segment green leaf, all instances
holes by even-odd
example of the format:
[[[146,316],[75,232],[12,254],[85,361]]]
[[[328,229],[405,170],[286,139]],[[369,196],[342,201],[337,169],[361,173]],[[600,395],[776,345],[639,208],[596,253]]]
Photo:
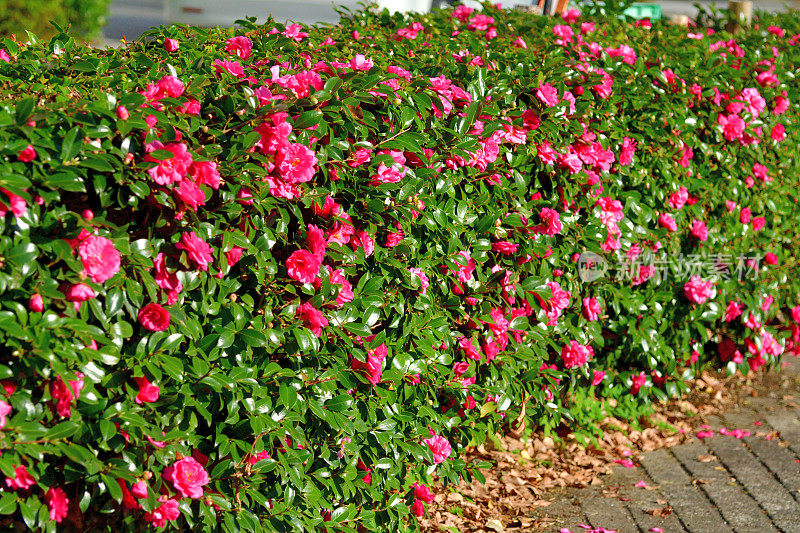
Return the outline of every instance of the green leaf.
[[[288,410],[291,410],[296,404],[298,400],[298,396],[297,391],[286,383],[281,383],[279,390],[279,397],[281,405]]]
[[[5,492],[0,499],[0,515],[11,515],[16,511],[17,507],[17,497],[16,493],[12,492]]]
[[[36,103],[36,100],[32,98],[23,99],[17,103],[15,113],[15,118],[17,125],[22,125],[26,123],[31,114]]]

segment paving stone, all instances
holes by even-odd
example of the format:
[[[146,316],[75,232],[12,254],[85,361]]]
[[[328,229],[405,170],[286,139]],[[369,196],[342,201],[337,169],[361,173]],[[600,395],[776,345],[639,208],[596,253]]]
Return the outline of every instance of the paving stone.
[[[790,531],[800,526],[800,506],[770,471],[765,468],[758,459],[749,452],[743,442],[731,436],[716,436],[705,441],[706,446],[716,455],[727,469],[766,512],[773,521],[774,525],[783,531]],[[793,461],[786,466],[791,467]]]
[[[658,485],[659,491],[673,508],[676,516],[686,529],[692,533],[724,533],[732,531],[718,511],[700,490],[692,484],[691,478],[666,448],[647,453],[640,457],[640,461],[654,483]]]
[[[800,465],[794,455],[790,452],[776,440],[767,440],[761,437],[751,437],[744,440],[750,450],[778,479],[795,500],[800,501]]]
[[[554,520],[553,525],[548,528],[548,532],[558,533],[561,529],[565,527],[574,532],[578,533],[580,524],[586,524],[588,521],[579,503],[580,498],[566,496],[553,502],[553,504],[545,508],[537,509],[535,514],[540,517]]]
[[[669,505],[668,499],[656,489],[656,485],[648,475],[643,468],[626,468],[620,465],[613,465],[612,470],[612,475],[604,481],[605,486],[620,486],[619,496],[627,501],[619,500],[624,503],[640,531],[647,531],[652,528],[659,527],[668,532],[682,533],[686,531],[674,513],[670,514],[666,517],[654,516],[651,512],[657,509],[662,509]],[[635,487],[637,482],[644,481],[649,488]]]
[[[638,533],[639,529],[633,520],[625,505],[617,499],[604,497],[589,497],[581,500],[581,506],[588,519],[590,524],[595,528],[602,528],[614,530],[620,533]]]
[[[757,532],[764,533],[777,531],[764,511],[744,490],[740,484],[731,478],[730,473],[724,469],[718,459],[707,462],[702,462],[697,458],[711,455],[706,447],[699,443],[688,443],[674,447],[670,451],[681,464],[693,477],[705,481],[700,485],[702,490],[716,507],[734,531],[745,533],[752,533]]]

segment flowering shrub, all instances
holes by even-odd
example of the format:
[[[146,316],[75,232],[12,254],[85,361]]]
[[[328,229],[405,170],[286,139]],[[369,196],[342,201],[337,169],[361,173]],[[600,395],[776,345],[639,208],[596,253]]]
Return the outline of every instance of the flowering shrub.
[[[577,16],[556,20],[487,8],[479,14],[464,6],[421,16],[360,13],[333,28],[249,24],[240,30],[163,27],[120,50],[83,49],[61,34],[46,44],[2,43],[0,66],[0,343],[0,433],[3,525],[53,529],[59,522],[90,530],[153,527],[348,531],[405,529],[432,503],[431,482],[480,476],[480,464],[466,464],[459,453],[512,422],[552,429],[583,413],[577,398],[615,398],[623,405],[640,405],[685,391],[700,365],[727,365],[732,373],[772,364],[783,351],[800,352],[800,311],[795,259],[797,203],[798,20],[785,16],[734,37],[702,29]]]

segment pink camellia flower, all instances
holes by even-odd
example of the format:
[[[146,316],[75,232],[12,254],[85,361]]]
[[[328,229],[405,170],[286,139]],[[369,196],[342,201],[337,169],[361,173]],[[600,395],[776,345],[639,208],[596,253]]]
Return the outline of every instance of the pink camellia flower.
[[[323,328],[328,325],[328,321],[321,312],[317,309],[309,302],[306,302],[297,309],[297,317],[304,321],[304,325],[310,329],[315,336],[321,337]]]
[[[196,499],[202,497],[203,493],[203,486],[209,483],[209,477],[207,472],[197,460],[192,457],[185,457],[163,471],[163,477],[172,484],[175,489],[181,496]]]
[[[690,302],[700,304],[705,303],[710,298],[714,297],[714,285],[713,281],[704,281],[698,276],[696,275],[691,277],[689,281],[684,286],[684,294]]]
[[[50,382],[49,386],[51,397],[55,403],[54,407],[58,415],[68,419],[71,415],[71,406],[74,399],[78,398],[84,386],[83,373],[77,372],[76,374],[77,380],[69,380],[66,385],[60,376]]]
[[[186,145],[182,143],[169,143],[165,145],[159,141],[155,141],[146,145],[145,150],[149,153],[145,156],[144,161],[157,163],[155,167],[149,168],[147,172],[156,183],[160,185],[167,185],[181,181],[187,174],[189,168],[193,161],[192,155],[189,153]],[[173,157],[165,159],[157,159],[148,154],[157,150],[171,152]]]
[[[7,415],[11,412],[12,408],[11,405],[4,401],[0,401],[0,429],[4,428],[7,423]]]
[[[207,161],[194,161],[188,169],[188,174],[193,177],[195,182],[198,186],[202,185],[206,185],[214,189],[219,189],[221,178],[215,162]]]
[[[66,301],[74,302],[76,306],[76,309],[79,308],[80,302],[91,300],[97,296],[97,294],[89,285],[82,283],[78,284],[74,284],[70,285],[65,288],[60,288],[61,292],[64,292]]]
[[[692,225],[692,234],[696,237],[701,241],[706,241],[708,238],[708,230],[704,222],[700,220],[693,220]]]
[[[549,208],[543,208],[540,212],[540,217],[542,224],[536,228],[538,232],[551,236],[553,236],[561,232],[563,226],[560,220],[560,216],[558,212]]]
[[[253,465],[259,462],[259,461],[266,460],[271,458],[269,454],[264,450],[256,453],[251,456],[248,460],[249,463]]]
[[[180,45],[179,41],[176,40],[171,38],[166,38],[164,41],[164,49],[169,52],[174,52],[178,50]]]
[[[45,496],[49,511],[50,520],[60,523],[68,514],[69,506],[69,500],[62,488],[58,487],[50,487]]]
[[[166,256],[162,253],[158,253],[153,261],[154,265],[154,279],[157,285],[162,289],[168,292],[168,304],[171,305],[177,301],[178,295],[182,290],[183,287],[175,272],[168,272],[166,265]]]
[[[638,393],[643,385],[645,385],[647,381],[647,377],[644,372],[641,372],[637,375],[631,375],[632,383],[630,389],[630,394],[634,395]]]
[[[678,190],[671,195],[670,196],[668,201],[669,205],[672,209],[681,209],[685,205],[688,200],[689,196],[687,188],[682,185]]]
[[[587,297],[582,299],[582,314],[586,320],[591,321],[595,321],[598,319],[601,312],[601,308],[596,298],[592,297]]]
[[[157,401],[159,397],[160,387],[154,385],[145,377],[135,377],[134,380],[137,384],[140,390],[134,400],[138,404],[153,402]]]
[[[6,478],[5,481],[7,486],[12,489],[20,489],[25,490],[33,486],[36,482],[32,476],[28,472],[26,466],[20,465],[15,468],[15,477],[11,478]]]
[[[631,164],[633,155],[635,154],[637,143],[636,141],[624,136],[620,151],[619,160],[619,165],[627,165]]]
[[[677,231],[677,224],[674,218],[670,215],[666,213],[659,214],[658,220],[660,225],[668,230],[668,231],[673,232]]]
[[[743,134],[744,134],[745,124],[744,120],[739,116],[734,114],[726,115],[719,113],[717,120],[718,124],[722,127],[723,134],[726,140],[733,141],[742,138]]]
[[[175,191],[178,197],[185,206],[193,211],[197,211],[198,207],[206,203],[206,194],[199,188],[197,184],[190,180],[184,180],[181,181],[178,187]]]
[[[746,224],[750,223],[752,217],[751,213],[751,209],[748,207],[741,209],[740,214],[740,221],[742,224]]]
[[[579,344],[577,341],[572,340],[569,345],[567,345],[562,348],[561,357],[564,364],[565,368],[572,368],[581,366],[587,363],[588,359],[593,355],[593,349],[589,346]]]
[[[733,300],[728,302],[725,313],[725,321],[730,322],[742,314],[743,306],[738,302]]]
[[[410,273],[414,276],[416,276],[420,279],[421,287],[420,294],[425,297],[427,289],[430,285],[429,279],[425,273],[421,269],[417,268],[409,268],[408,271]]]
[[[768,170],[766,166],[759,163],[755,163],[752,168],[753,175],[761,181],[764,182],[770,182],[771,178],[768,175]]]
[[[599,371],[595,370],[593,373],[592,384],[594,386],[599,385],[603,381],[605,376],[605,372],[603,371]]]
[[[291,184],[303,183],[312,179],[316,171],[315,167],[318,162],[314,152],[304,145],[297,143],[291,143],[286,148],[279,151],[275,159],[275,164],[282,179]]]
[[[429,430],[431,437],[422,441],[425,445],[426,444],[433,455],[434,464],[440,463],[447,459],[452,452],[451,446],[447,439],[441,436],[437,435],[435,431],[430,427]]]
[[[778,257],[773,253],[771,252],[767,252],[769,253],[766,253],[764,258],[765,262],[766,263],[770,265],[777,265],[779,261],[778,262]]]
[[[33,146],[30,143],[26,148],[20,151],[17,155],[18,161],[23,162],[29,162],[33,161],[36,157],[36,152]]]
[[[250,57],[252,48],[252,42],[247,36],[236,36],[228,40],[224,50],[230,54],[235,55],[242,59],[247,59]]]
[[[150,512],[144,514],[144,520],[159,528],[165,527],[168,521],[173,521],[178,519],[180,515],[180,511],[178,501],[174,499],[168,499],[167,496],[162,496],[157,500],[162,504]]]
[[[758,217],[754,217],[752,221],[752,227],[754,231],[758,231],[764,228],[766,224],[766,220],[764,216],[760,216]]]
[[[146,329],[150,331],[164,331],[168,329],[171,317],[169,311],[164,308],[159,304],[151,302],[142,308],[138,314],[138,319],[141,325]]]
[[[109,239],[90,234],[83,239],[78,246],[78,255],[81,260],[86,275],[95,283],[102,283],[113,277],[120,269],[121,256]]]
[[[518,244],[507,241],[499,241],[497,242],[493,242],[491,245],[492,250],[498,253],[505,255],[509,255],[514,253],[518,248]]]
[[[44,311],[43,299],[40,294],[35,294],[30,297],[28,307],[31,312],[35,312],[40,313]]]
[[[281,34],[298,42],[300,42],[309,35],[307,32],[302,31],[303,27],[300,24],[294,23],[287,26],[285,30]],[[354,38],[358,39],[358,35],[356,31]]]
[[[786,136],[785,133],[785,128],[783,124],[776,124],[771,131],[771,138],[776,142],[780,142],[784,140]]]
[[[309,224],[307,228],[307,234],[306,238],[308,249],[315,255],[324,256],[327,245],[327,242],[325,238],[324,233],[317,225]]]
[[[222,72],[226,72],[238,78],[244,76],[244,70],[241,64],[237,61],[224,61],[218,59],[214,61],[215,71],[218,77]]]
[[[142,480],[139,480],[131,486],[130,492],[134,496],[139,499],[147,498],[148,493],[148,489],[146,481]]]
[[[193,231],[183,233],[179,242],[174,246],[178,249],[186,251],[189,259],[194,262],[197,267],[203,271],[207,271],[209,265],[214,261],[212,256],[213,248],[204,241]]]
[[[319,273],[319,269],[322,263],[322,257],[307,250],[302,249],[293,252],[286,261],[286,265],[289,277],[302,283],[313,283]]]
[[[563,20],[568,23],[572,23],[576,22],[581,15],[580,9],[570,9],[563,11],[562,16]]]
[[[545,82],[538,87],[536,91],[536,95],[543,103],[549,107],[553,107],[559,104],[559,100],[558,91],[550,84]]]
[[[27,210],[27,203],[24,198],[13,193],[4,188],[0,187],[0,191],[7,197],[8,197],[10,206],[6,205],[4,202],[0,200],[0,218],[4,217],[9,210],[17,217],[24,215]],[[42,206],[43,200],[37,204]],[[42,197],[38,196],[35,198],[39,199]]]
[[[5,49],[0,48],[0,61],[5,62],[10,62],[11,60],[10,56],[9,55]]]

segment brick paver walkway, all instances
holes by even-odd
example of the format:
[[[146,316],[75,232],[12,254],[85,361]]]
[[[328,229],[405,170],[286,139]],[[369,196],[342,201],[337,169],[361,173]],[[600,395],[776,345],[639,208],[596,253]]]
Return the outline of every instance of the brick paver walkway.
[[[641,455],[635,468],[613,467],[614,473],[606,478],[602,488],[572,489],[541,514],[557,517],[557,523],[549,530],[557,532],[565,528],[575,533],[586,532],[586,526],[624,533],[658,531],[666,533],[721,533],[730,532],[753,533],[800,533],[800,359],[788,357],[783,359],[788,364],[779,377],[769,381],[775,385],[764,395],[745,399],[734,409],[708,421],[714,432],[714,437],[698,439],[670,448],[661,449]],[[740,438],[718,433],[723,426],[728,431],[736,429],[751,431],[751,436]],[[648,487],[636,487],[643,480]]]

